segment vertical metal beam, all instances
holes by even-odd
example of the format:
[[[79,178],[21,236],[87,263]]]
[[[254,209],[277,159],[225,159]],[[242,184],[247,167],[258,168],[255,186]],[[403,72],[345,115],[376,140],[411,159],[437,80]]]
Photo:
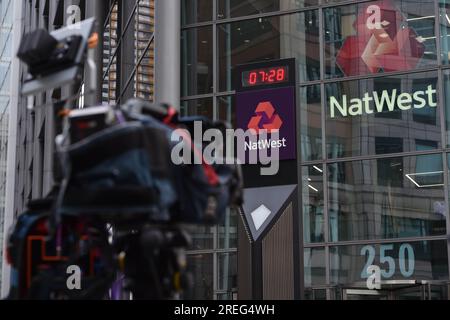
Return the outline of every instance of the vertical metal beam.
[[[445,109],[447,96],[444,94],[445,82],[445,75],[443,71],[439,70],[438,73],[438,82],[437,86],[438,90],[439,112],[441,129],[441,134],[442,148],[447,148],[449,143],[446,125],[446,111]],[[441,18],[439,4],[436,0],[435,4],[435,29],[437,56],[440,61],[441,59],[441,33],[440,27],[441,25],[440,20]],[[444,191],[445,203],[449,204],[449,161],[448,156],[445,152],[442,156],[442,163],[444,183]],[[447,237],[450,237],[450,212],[447,204],[445,207],[446,221],[446,231]],[[450,266],[450,242],[447,240],[447,261]],[[449,278],[450,276],[450,268],[449,271]],[[448,295],[450,298],[450,291]]]
[[[297,63],[295,63],[296,66],[295,71],[296,82],[295,80],[295,111],[296,123],[297,155],[296,159],[297,167],[297,181],[296,200],[294,204],[293,223],[294,221],[293,240],[295,241],[293,254],[294,256],[294,281],[296,282],[294,286],[294,299],[304,300],[305,285],[304,282],[304,243],[303,220],[303,195],[302,166],[300,165],[302,162],[302,149],[301,145],[302,137],[302,130],[301,125],[302,121],[301,116],[301,96],[300,87],[298,86],[299,80],[299,68]]]
[[[180,47],[181,25],[180,19],[181,5],[179,0],[156,0],[155,3],[155,102],[160,103],[168,103],[178,109],[180,105]]]

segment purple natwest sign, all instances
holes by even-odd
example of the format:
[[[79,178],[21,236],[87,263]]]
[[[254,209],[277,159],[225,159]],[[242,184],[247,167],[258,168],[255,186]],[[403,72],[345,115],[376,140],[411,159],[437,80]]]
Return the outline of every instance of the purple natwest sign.
[[[291,87],[241,92],[237,93],[236,102],[237,127],[244,130],[253,129],[257,132],[263,129],[267,130],[268,134],[267,136],[268,140],[262,141],[258,135],[257,141],[258,145],[253,147],[267,147],[270,149],[275,148],[279,148],[279,160],[289,160],[296,159],[296,137],[295,114],[295,89]],[[272,141],[270,132],[273,130],[279,130],[279,136],[277,141]],[[248,154],[253,146],[243,146]]]

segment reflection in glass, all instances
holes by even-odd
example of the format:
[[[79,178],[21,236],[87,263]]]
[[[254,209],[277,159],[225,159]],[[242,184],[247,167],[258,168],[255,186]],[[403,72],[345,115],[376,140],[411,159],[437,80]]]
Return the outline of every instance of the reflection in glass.
[[[212,76],[213,65],[212,34],[212,26],[206,26],[208,27],[192,28],[181,31],[181,47],[182,51],[181,58],[181,95],[184,96],[210,93],[213,89]]]
[[[212,98],[203,98],[201,99],[196,99],[184,101],[181,102],[180,113],[182,116],[186,116],[199,115],[204,116],[208,118],[213,119],[213,105]]]
[[[437,60],[434,26],[435,19],[434,4],[432,0],[421,1],[419,6],[415,0],[393,0],[391,1],[374,1],[328,8],[324,9],[325,61],[325,73],[328,78],[372,74],[395,71],[405,71],[436,64]]]
[[[199,226],[186,226],[186,229],[189,231],[192,238],[192,244],[189,250],[198,250],[213,249],[214,245],[214,238],[216,234],[216,229],[211,226],[203,226],[197,225]]]
[[[135,36],[136,42],[136,58],[139,62],[136,68],[136,72],[134,76],[135,97],[151,101],[153,101],[154,87],[154,42],[152,38],[154,30],[154,21],[150,7],[150,0],[139,0],[136,10],[135,21],[135,28],[136,32]],[[149,40],[152,43],[149,45]]]
[[[235,209],[227,209],[226,215],[223,220],[218,226],[219,244],[219,248],[222,249],[237,248],[237,222],[238,216]]]
[[[320,85],[314,85],[310,86],[302,87],[300,89],[299,103],[300,107],[301,135],[302,161],[307,161],[322,159],[322,127],[321,116],[322,112],[321,99],[321,94]]]
[[[192,255],[187,255],[187,266],[188,272],[192,273],[193,279],[192,297],[189,297],[189,299],[202,300],[209,300],[213,299],[214,290],[213,289],[213,254],[196,254]]]
[[[444,70],[443,73],[443,94],[445,106],[445,119],[446,139],[446,147],[450,147],[450,70]]]
[[[219,121],[220,120],[229,122],[232,126],[234,129],[236,126],[236,122],[235,111],[236,113],[235,104],[235,97],[234,95],[232,96],[223,96],[217,97],[218,112],[217,112]]]
[[[323,190],[323,170],[321,165],[313,165],[315,166],[302,167],[302,182],[303,190],[302,194],[303,210],[303,235],[305,243],[324,242],[324,211],[323,207],[324,203]]]
[[[320,76],[318,11],[316,10],[293,14],[273,17],[254,19],[218,25],[219,81],[219,91],[229,91],[234,89],[233,72],[235,66],[241,64],[260,61],[296,57],[301,81],[317,80]]]
[[[325,252],[325,248],[304,248],[304,279],[305,287],[313,287],[319,285],[324,285],[326,282]]]
[[[188,226],[190,233],[191,231],[192,239],[193,243],[190,249],[195,250],[212,249],[214,244],[214,237],[216,233],[216,229],[211,226]],[[183,101],[181,102],[180,113],[182,116],[186,116],[201,115],[213,119],[213,105],[212,98],[204,98],[202,99],[198,99]]]
[[[213,7],[213,0],[181,0],[182,25],[208,21],[212,21]]]
[[[221,293],[217,294],[217,300],[237,300],[237,293],[235,292],[229,292],[227,293]]]
[[[234,251],[233,253],[219,253],[218,256],[219,273],[218,274],[218,290],[224,290],[230,292],[237,290],[237,255]]]
[[[331,241],[336,241],[414,237],[441,235],[446,234],[446,224],[442,160],[441,154],[410,157],[399,157],[383,159],[346,162],[332,164],[328,166],[329,196],[329,228]]]
[[[106,68],[105,78],[103,78],[102,89],[102,101],[108,103],[115,103],[117,98],[117,86],[118,88],[117,80],[117,54],[118,46],[118,37],[117,33],[118,29],[118,7],[117,3],[112,6],[111,10],[111,14],[108,16],[104,30],[103,39],[103,48],[105,56],[108,57],[108,63],[109,67]]]
[[[296,9],[318,4],[318,0],[218,0],[218,19],[231,18],[269,12],[287,10]],[[215,0],[207,0],[211,2]]]
[[[450,0],[439,0],[439,21],[441,41],[440,46],[441,44],[441,60],[443,64],[449,64],[450,62],[450,4]]]
[[[371,265],[379,266],[381,270],[381,281],[404,280],[444,280],[448,279],[448,272],[447,249],[446,241],[439,240],[437,241],[425,241],[398,243],[342,246],[330,247],[330,277],[331,283],[338,284],[343,284],[358,287],[366,287],[367,274],[367,267]]]
[[[328,158],[336,158],[413,151],[418,150],[417,142],[426,140],[429,146],[441,147],[441,134],[439,116],[438,85],[436,72],[420,73],[333,83],[325,85],[327,114],[326,121],[327,150]]]
[[[326,289],[317,289],[305,288],[305,300],[326,300]]]

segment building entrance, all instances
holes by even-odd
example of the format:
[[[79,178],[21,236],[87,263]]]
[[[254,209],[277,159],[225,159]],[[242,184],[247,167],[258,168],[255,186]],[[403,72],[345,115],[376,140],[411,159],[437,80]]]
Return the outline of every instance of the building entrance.
[[[417,281],[413,280],[401,281],[396,280],[392,281],[384,281],[381,285],[381,289],[370,290],[358,285],[340,288],[342,300],[444,300],[448,299],[448,288],[449,284],[444,282],[424,281]]]

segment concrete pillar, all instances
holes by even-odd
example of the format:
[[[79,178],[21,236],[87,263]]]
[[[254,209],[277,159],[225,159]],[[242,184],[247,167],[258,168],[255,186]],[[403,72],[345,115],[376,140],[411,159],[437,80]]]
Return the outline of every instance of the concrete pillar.
[[[181,25],[180,21],[181,5],[179,0],[156,0],[155,3],[155,102],[160,103],[168,103],[179,110],[180,104],[180,47]]]
[[[95,30],[99,35],[99,42],[94,54],[95,56],[95,63],[97,67],[96,80],[97,86],[97,91],[93,94],[86,95],[85,100],[85,104],[88,106],[96,105],[101,103],[102,99],[103,61],[103,45],[104,23],[106,19],[108,7],[108,1],[104,0],[99,0],[91,1],[87,0],[86,3],[86,12],[85,14],[86,18],[95,17],[96,21],[96,25]],[[85,79],[85,92],[90,86],[90,78],[86,74]]]

